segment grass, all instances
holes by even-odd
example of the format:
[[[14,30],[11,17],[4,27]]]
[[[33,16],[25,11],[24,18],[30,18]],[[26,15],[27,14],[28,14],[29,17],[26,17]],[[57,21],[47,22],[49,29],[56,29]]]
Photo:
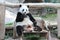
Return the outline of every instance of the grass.
[[[43,19],[48,20],[55,20],[57,16],[57,14],[53,13],[49,14],[44,15],[46,16],[42,16]]]
[[[51,20],[52,21],[56,19],[57,18],[57,14],[55,13],[48,13],[44,16],[33,15],[35,16],[33,17],[40,17],[44,19],[45,20]]]

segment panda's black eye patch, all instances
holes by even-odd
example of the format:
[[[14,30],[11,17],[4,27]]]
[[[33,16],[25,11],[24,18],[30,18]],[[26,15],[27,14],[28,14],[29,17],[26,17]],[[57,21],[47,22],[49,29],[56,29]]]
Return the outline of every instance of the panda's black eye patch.
[[[27,9],[26,10],[27,12]]]
[[[25,9],[21,10],[24,11],[24,10]]]

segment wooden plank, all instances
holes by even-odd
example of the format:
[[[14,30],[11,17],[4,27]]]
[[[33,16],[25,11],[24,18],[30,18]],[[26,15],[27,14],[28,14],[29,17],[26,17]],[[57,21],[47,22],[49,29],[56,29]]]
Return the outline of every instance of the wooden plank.
[[[34,31],[32,32],[28,32],[24,31],[23,33],[47,33],[49,31],[44,31],[40,32],[42,31],[38,32]]]

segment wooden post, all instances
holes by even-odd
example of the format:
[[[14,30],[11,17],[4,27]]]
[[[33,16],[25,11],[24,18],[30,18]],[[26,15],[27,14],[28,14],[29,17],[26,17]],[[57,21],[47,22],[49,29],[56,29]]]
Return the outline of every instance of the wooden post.
[[[0,4],[0,40],[3,39],[4,39],[5,33],[5,27],[4,29],[5,25],[5,6]]]
[[[58,8],[57,11],[57,16],[58,28],[58,37],[60,37],[60,8]]]

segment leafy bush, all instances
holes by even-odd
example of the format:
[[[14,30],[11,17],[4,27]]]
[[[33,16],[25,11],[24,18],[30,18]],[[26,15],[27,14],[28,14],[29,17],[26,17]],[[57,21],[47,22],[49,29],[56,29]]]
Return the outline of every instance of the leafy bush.
[[[14,23],[8,23],[5,25],[12,25]]]

